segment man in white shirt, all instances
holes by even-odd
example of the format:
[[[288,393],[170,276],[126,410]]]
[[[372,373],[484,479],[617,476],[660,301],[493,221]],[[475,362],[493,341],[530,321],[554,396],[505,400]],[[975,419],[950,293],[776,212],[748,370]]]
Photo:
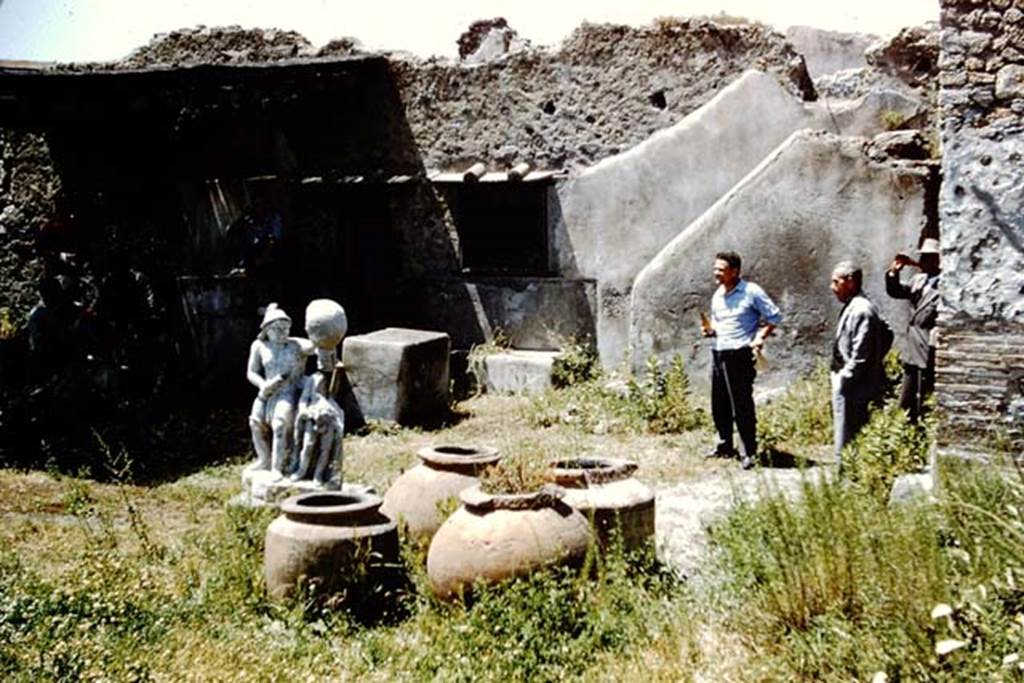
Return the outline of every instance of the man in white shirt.
[[[713,273],[718,286],[711,300],[711,325],[703,330],[704,335],[715,337],[712,352],[712,414],[719,441],[707,457],[733,457],[737,454],[733,446],[733,425],[735,421],[742,449],[741,465],[745,469],[752,468],[757,455],[756,416],[752,393],[756,375],[755,354],[760,352],[765,340],[782,320],[781,312],[760,286],[741,278],[741,258],[735,251],[724,251],[716,254]]]

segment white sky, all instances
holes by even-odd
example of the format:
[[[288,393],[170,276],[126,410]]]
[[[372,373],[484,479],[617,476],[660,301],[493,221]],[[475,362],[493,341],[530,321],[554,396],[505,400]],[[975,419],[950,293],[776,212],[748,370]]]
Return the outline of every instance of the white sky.
[[[903,27],[938,19],[938,0],[685,0],[197,0],[0,0],[0,59],[79,61],[115,59],[148,42],[153,34],[201,24],[209,26],[237,24],[246,27],[274,27],[297,30],[318,46],[335,37],[352,36],[368,47],[406,50],[424,56],[432,54],[454,56],[457,37],[473,20],[503,16],[520,35],[539,45],[555,45],[583,21],[645,25],[656,17],[713,14],[722,11],[769,23],[781,29],[798,24],[838,30],[891,34]]]

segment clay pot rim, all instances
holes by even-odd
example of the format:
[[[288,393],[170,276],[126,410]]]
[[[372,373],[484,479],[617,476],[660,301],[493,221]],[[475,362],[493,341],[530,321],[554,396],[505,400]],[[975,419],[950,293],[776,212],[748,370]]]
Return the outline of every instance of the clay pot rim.
[[[624,459],[599,456],[586,456],[576,458],[562,459],[550,462],[549,466],[556,481],[561,486],[572,488],[585,488],[591,485],[597,485],[629,479],[638,468],[637,462]],[[592,466],[582,466],[574,467],[564,465],[576,464],[583,465],[585,463]]]
[[[499,510],[536,510],[555,506],[561,503],[565,491],[559,486],[551,484],[546,484],[532,492],[517,494],[497,494],[485,492],[479,484],[463,490],[460,494],[460,500],[467,509],[480,512]]]
[[[319,518],[343,518],[348,517],[357,518],[377,511],[383,503],[382,499],[375,494],[358,492],[324,491],[315,491],[300,494],[290,497],[281,502],[280,509],[282,513],[292,519],[299,520],[305,520]],[[332,498],[347,501],[336,505],[320,505],[310,504],[311,500],[317,498]]]
[[[497,449],[486,446],[444,444],[421,448],[416,455],[427,464],[443,467],[452,467],[465,466],[479,467],[497,463],[500,459],[500,455]]]

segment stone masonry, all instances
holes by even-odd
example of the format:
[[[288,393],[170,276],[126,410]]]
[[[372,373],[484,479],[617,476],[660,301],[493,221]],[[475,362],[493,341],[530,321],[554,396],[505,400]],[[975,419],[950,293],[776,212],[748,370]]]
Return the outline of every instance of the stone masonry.
[[[972,452],[1024,441],[1024,193],[1024,5],[1020,0],[943,0],[941,4],[940,107],[944,181],[939,202],[943,250],[943,306],[940,319],[941,336],[937,359],[937,392],[943,423],[939,431],[940,447],[947,452]]]

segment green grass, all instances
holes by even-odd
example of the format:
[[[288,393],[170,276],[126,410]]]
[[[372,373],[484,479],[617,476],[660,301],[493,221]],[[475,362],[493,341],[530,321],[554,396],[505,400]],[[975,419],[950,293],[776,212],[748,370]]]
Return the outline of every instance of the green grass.
[[[865,681],[881,670],[892,680],[1020,680],[1019,657],[1024,656],[1024,476],[1014,468],[995,468],[953,461],[943,462],[943,495],[938,503],[892,507],[846,479],[808,481],[798,500],[769,496],[759,502],[742,505],[713,532],[716,565],[704,603],[757,652],[758,677],[766,680]]]
[[[261,576],[263,533],[271,513],[229,507],[210,528],[198,530],[158,552],[145,544],[128,545],[111,526],[84,527],[77,563],[61,575],[45,577],[12,553],[4,553],[0,569],[0,672],[6,680],[68,680],[110,677],[116,680],[145,680],[154,673],[175,680],[195,675],[207,680],[263,679],[276,676],[322,679],[376,676],[389,680],[554,680],[598,677],[601,657],[652,647],[668,657],[695,657],[683,590],[675,576],[649,559],[616,556],[579,570],[557,570],[480,591],[471,606],[439,604],[425,590],[411,590],[405,597],[407,617],[371,628],[311,601],[285,607],[267,602]],[[425,586],[421,565],[413,565],[414,585]]]
[[[262,576],[263,537],[273,512],[228,507],[246,453],[227,454],[230,461],[160,485],[136,486],[127,481],[128,462],[112,457],[106,482],[56,473],[0,471],[0,678],[4,680],[408,680],[412,681],[641,680],[869,680],[880,670],[892,680],[1019,680],[1016,656],[1024,656],[1024,476],[1009,462],[994,467],[943,461],[938,503],[888,507],[882,494],[894,473],[917,466],[930,440],[891,408],[878,414],[851,451],[848,476],[838,480],[825,468],[810,468],[799,496],[783,498],[766,483],[759,499],[741,504],[711,529],[712,551],[696,582],[687,585],[648,556],[594,560],[583,570],[558,570],[475,591],[472,604],[439,604],[426,589],[422,550],[407,544],[404,557],[410,580],[389,619],[369,624],[312,598],[284,606],[267,601]],[[459,406],[464,418],[435,432],[405,429],[369,430],[346,441],[346,476],[385,489],[427,444],[492,444],[524,464],[593,454],[635,458],[642,479],[672,486],[716,475],[735,463],[704,462],[697,447],[713,438],[679,363],[666,369],[652,366],[641,380],[609,386],[606,378],[590,378],[533,399],[478,397]],[[831,438],[827,382],[820,370],[759,410],[764,440],[799,456],[827,447]],[[963,644],[944,655],[935,649],[943,641]]]
[[[741,506],[714,534],[723,588],[733,627],[741,630],[782,674],[806,680],[862,680],[893,663],[926,659],[931,647],[929,611],[934,604],[947,598],[944,564],[937,540],[938,522],[928,509],[891,510],[843,483],[808,480],[798,501],[771,496],[763,502]],[[915,674],[911,663],[900,673]]]
[[[763,453],[800,451],[814,445],[829,444],[833,439],[830,409],[830,387],[827,367],[821,363],[812,373],[792,383],[783,395],[758,408],[758,436],[759,446]]]
[[[527,423],[536,428],[545,428],[560,424],[568,425],[580,431],[593,434],[676,434],[705,428],[709,423],[707,413],[696,405],[688,376],[681,358],[676,356],[666,370],[653,358],[648,361],[642,377],[617,380],[598,374],[594,375],[578,372],[573,376],[586,377],[584,381],[548,391],[528,403],[523,413]]]

